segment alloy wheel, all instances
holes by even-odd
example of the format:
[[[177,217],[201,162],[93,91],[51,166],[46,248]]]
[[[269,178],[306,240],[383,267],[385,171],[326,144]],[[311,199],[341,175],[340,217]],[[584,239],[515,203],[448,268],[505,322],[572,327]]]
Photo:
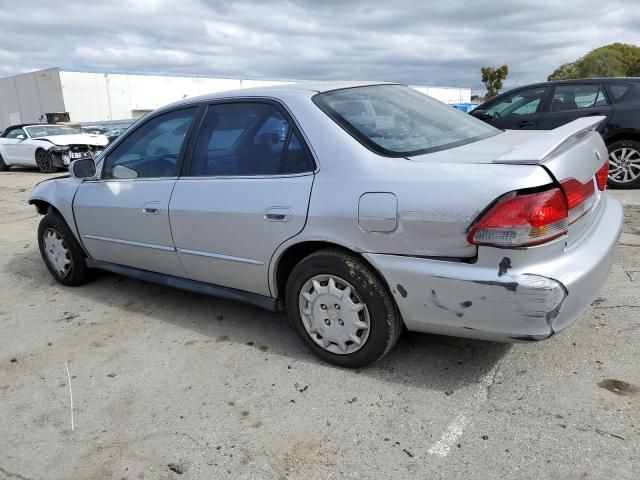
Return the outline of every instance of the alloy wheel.
[[[632,148],[626,147],[621,147],[610,152],[609,157],[609,171],[608,176],[610,180],[619,183],[629,183],[634,181],[640,177],[640,152]]]

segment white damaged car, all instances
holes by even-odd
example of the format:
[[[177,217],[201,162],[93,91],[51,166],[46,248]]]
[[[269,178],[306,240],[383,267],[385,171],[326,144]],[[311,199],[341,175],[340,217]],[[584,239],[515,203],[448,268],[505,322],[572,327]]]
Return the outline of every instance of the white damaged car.
[[[0,136],[0,172],[12,166],[29,167],[37,167],[42,173],[53,173],[59,168],[68,168],[71,161],[83,158],[95,158],[108,144],[107,136],[82,133],[79,129],[62,125],[36,124],[23,124],[8,127]]]

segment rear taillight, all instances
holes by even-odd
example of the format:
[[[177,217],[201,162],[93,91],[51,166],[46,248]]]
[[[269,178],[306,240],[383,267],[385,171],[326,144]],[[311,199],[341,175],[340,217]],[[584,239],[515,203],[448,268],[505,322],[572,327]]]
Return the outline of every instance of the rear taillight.
[[[565,234],[568,228],[568,205],[562,190],[557,187],[552,189],[536,193],[524,194],[511,193],[503,197],[484,214],[472,227],[467,236],[469,243],[477,245],[488,245],[500,247],[530,246],[546,242]]]
[[[569,178],[561,182],[561,186],[567,200],[569,212],[569,224],[572,224],[588,212],[593,206],[595,199],[594,184],[593,179],[589,180],[585,185],[573,178]]]
[[[595,178],[596,176],[596,183],[599,191],[604,191],[606,187],[608,177],[608,173],[609,163],[607,160],[602,166],[596,173]]]

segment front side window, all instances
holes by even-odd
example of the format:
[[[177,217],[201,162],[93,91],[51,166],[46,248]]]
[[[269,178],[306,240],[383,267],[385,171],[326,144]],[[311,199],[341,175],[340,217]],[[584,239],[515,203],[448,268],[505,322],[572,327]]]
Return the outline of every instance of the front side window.
[[[580,109],[607,105],[607,101],[603,91],[598,84],[592,84],[588,85],[561,85],[556,88],[550,107],[550,112]]]
[[[511,116],[519,116],[532,114],[536,112],[544,96],[546,88],[542,87],[522,91],[506,96],[489,107],[486,111],[494,118],[505,118]]]
[[[211,105],[208,109],[197,138],[192,160],[190,176],[246,176],[300,173],[308,172],[314,170],[309,156],[297,137],[289,122],[279,110],[271,104],[242,102],[235,103]]]
[[[448,106],[408,87],[399,85],[375,85],[329,91],[315,95],[312,99],[318,107],[363,145],[384,156],[397,157],[416,155],[442,150],[469,143],[501,133],[501,131],[469,115]]]
[[[193,119],[196,107],[177,110],[157,116],[147,121],[128,136],[109,154],[105,161],[102,175],[102,179],[122,179],[172,177],[177,176],[179,167],[178,161]]]
[[[14,129],[7,133],[6,138],[10,138],[14,139],[18,138],[18,136],[22,135],[25,139],[28,138],[24,130],[20,128],[16,128],[18,129]]]

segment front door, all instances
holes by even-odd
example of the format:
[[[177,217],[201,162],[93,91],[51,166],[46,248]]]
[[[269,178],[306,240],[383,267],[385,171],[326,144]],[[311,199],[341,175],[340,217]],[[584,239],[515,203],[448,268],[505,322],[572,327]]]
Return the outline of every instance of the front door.
[[[27,134],[23,128],[17,128],[10,131],[4,141],[7,160],[13,165],[33,166],[36,164],[35,159],[35,148],[29,140]]]
[[[313,160],[298,130],[279,105],[267,101],[263,103],[259,101],[214,104],[209,106],[196,140],[188,174],[177,181],[170,204],[170,220],[178,255],[189,277],[196,280],[269,296],[268,273],[269,261],[279,245],[302,230],[305,224],[314,171]]]
[[[180,168],[196,107],[190,107],[152,117],[129,134],[104,158],[100,180],[82,182],[74,201],[74,211],[79,232],[83,243],[88,252],[94,259],[160,273],[185,277],[174,247],[169,220],[169,202]]]

